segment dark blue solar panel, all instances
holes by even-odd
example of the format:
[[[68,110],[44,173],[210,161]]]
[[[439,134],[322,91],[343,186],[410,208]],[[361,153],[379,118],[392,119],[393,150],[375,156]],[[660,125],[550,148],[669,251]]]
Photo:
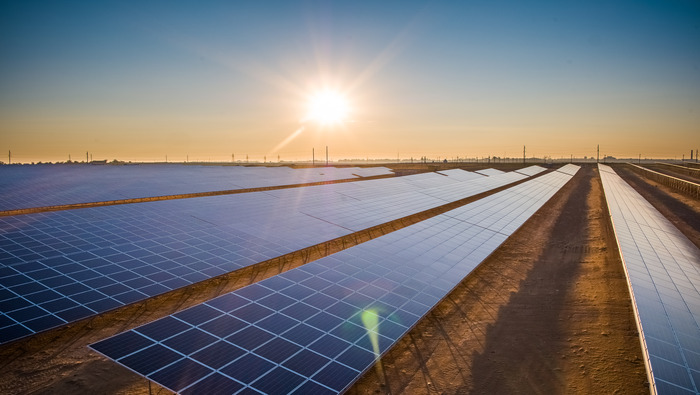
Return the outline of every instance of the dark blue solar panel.
[[[212,319],[216,317],[220,316],[220,311],[206,305],[199,305],[194,307],[175,314],[174,316],[181,320],[189,323],[193,325],[199,325]]]
[[[225,338],[228,341],[245,349],[251,350],[263,344],[273,338],[274,335],[256,327],[249,326]]]
[[[276,363],[281,363],[300,350],[300,346],[276,336],[276,338],[261,346],[254,351],[254,353]]]
[[[145,325],[138,328],[138,332],[156,341],[162,341],[176,334],[189,330],[192,327],[180,320],[170,317],[165,317],[165,318]]]
[[[184,358],[150,375],[149,378],[174,391],[178,391],[196,381],[208,375],[213,372],[211,369],[190,359]]]
[[[214,369],[218,369],[246,354],[246,351],[225,341],[218,341],[192,354],[190,357]]]
[[[276,366],[273,363],[253,354],[247,354],[219,370],[223,373],[241,382],[248,383],[253,381],[270,371]]]
[[[146,338],[134,332],[129,332],[129,334],[124,336],[110,338],[93,347],[96,350],[106,355],[111,355],[120,358],[136,351],[141,350],[154,344],[152,340]]]
[[[171,348],[177,349],[181,353],[188,355],[217,341],[218,338],[198,329],[193,328],[177,335],[163,342],[163,344]]]
[[[155,344],[149,347],[123,358],[123,362],[127,364],[133,370],[145,376],[176,361],[182,359],[181,355],[159,344]]]
[[[290,371],[281,367],[277,367],[251,385],[256,389],[268,394],[278,394],[289,393],[305,381],[304,377]]]
[[[306,346],[313,342],[319,338],[323,335],[324,331],[315,328],[306,324],[302,323],[295,326],[283,333],[284,338],[288,339],[302,346]]]
[[[262,320],[257,322],[256,325],[261,328],[273,333],[281,333],[295,325],[296,325],[297,321],[283,314],[279,313],[275,313]]]

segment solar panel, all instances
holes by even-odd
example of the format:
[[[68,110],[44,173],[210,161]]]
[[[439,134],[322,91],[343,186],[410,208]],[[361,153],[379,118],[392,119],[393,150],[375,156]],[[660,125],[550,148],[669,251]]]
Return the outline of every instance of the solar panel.
[[[571,164],[567,164],[561,167],[562,168],[557,169],[557,171],[572,175],[575,174],[579,167],[579,166]]]
[[[60,165],[40,166],[0,166],[0,211],[36,207],[170,195],[298,184],[392,174],[391,170],[384,167],[370,168],[360,168],[356,167],[340,168],[331,167],[294,169],[287,167],[202,166],[190,165],[139,165],[117,166]]]
[[[456,180],[463,181],[471,180],[480,178],[484,177],[484,175],[460,169],[451,169],[447,170],[435,171],[438,173]]]
[[[628,281],[644,353],[652,391],[661,394],[695,394],[700,392],[700,293],[700,250],[671,223],[608,166],[598,164],[607,202]]]
[[[528,167],[516,170],[516,172],[530,176],[532,176],[540,173],[544,171],[546,171],[546,169],[540,166],[534,165]]]
[[[488,176],[492,176],[497,175],[505,173],[504,172],[500,170],[491,168],[486,168],[488,169],[483,169],[477,170],[474,172]]]
[[[363,168],[352,168],[352,173],[360,177],[370,177],[384,175],[392,175],[394,174],[392,170],[388,168],[384,167],[365,167]]]
[[[438,187],[424,188],[412,179],[398,181],[394,178],[350,183],[264,192],[186,199],[51,212],[0,218],[0,344],[110,310],[314,245],[500,186],[526,177],[514,172],[469,182],[450,182]],[[370,193],[361,192],[363,185]]]
[[[468,274],[555,193],[572,176],[554,172],[481,200],[337,253],[91,345],[90,347],[141,375],[182,394],[211,393],[222,386],[229,390],[249,389],[267,393],[340,393],[346,389],[457,285]],[[475,203],[492,213],[486,218],[473,218]]]

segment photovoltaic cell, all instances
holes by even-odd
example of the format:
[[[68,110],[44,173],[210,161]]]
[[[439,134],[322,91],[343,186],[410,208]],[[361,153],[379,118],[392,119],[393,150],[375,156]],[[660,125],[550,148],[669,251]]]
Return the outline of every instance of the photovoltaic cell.
[[[501,175],[460,182],[438,174],[402,177],[265,192],[101,207],[13,216],[0,218],[0,344],[142,300],[301,249],[497,187],[527,177],[517,173],[506,173]],[[283,291],[286,296],[299,299],[313,290],[298,284]]]
[[[217,339],[214,343],[245,351],[232,353],[228,360],[217,359],[213,362],[199,358],[206,348],[194,351],[191,342],[167,341],[178,337],[177,333],[165,340],[157,340],[143,333],[140,327],[90,345],[93,349],[172,390],[186,393],[213,380],[220,381],[231,380],[236,389],[253,389],[267,393],[340,393],[346,389],[384,353],[571,178],[568,174],[553,172],[481,200],[380,237],[206,302],[190,309],[217,309],[218,316],[195,325]],[[212,371],[207,375],[196,374],[188,381],[157,380],[160,369],[184,366],[183,359],[202,364],[195,372]],[[264,326],[257,308],[272,295],[285,295],[275,298],[273,316],[285,317],[285,325]],[[136,344],[135,335],[143,337],[144,348],[127,355],[112,352],[116,345],[128,341]],[[153,343],[175,352],[180,358],[169,357],[170,365],[159,367],[140,360],[166,354]],[[227,331],[218,326],[215,334],[207,329],[208,323],[230,316],[235,323],[246,322],[247,326],[233,325]],[[291,299],[285,291],[294,287],[305,287],[311,294]],[[474,217],[476,203],[491,213],[486,217]],[[146,325],[178,318],[187,310]],[[237,308],[231,309],[228,301],[233,301]],[[154,371],[144,372],[143,364]]]
[[[671,223],[608,166],[599,163],[599,169],[622,260],[625,268],[644,353],[652,391],[661,394],[695,394],[700,392],[700,289],[700,250]]]

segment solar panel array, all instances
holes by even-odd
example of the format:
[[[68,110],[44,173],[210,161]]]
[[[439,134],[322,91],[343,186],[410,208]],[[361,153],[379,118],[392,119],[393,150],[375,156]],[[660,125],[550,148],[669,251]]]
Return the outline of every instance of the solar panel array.
[[[182,194],[308,183],[394,174],[390,169],[383,167],[362,168],[356,167],[337,168],[333,167],[311,168],[222,166],[170,165],[137,165],[115,166],[71,165],[47,165],[43,166],[0,166],[0,211],[37,207]]]
[[[491,168],[487,168],[487,169],[476,170],[477,173],[482,174],[487,176],[491,176],[498,175],[504,173],[503,171],[496,169]]]
[[[459,182],[438,174],[401,177],[264,192],[174,200],[0,217],[0,344],[132,303],[336,238],[500,186],[526,177],[515,172],[468,182]],[[435,185],[436,180],[442,180],[442,187],[422,188],[426,183]]]
[[[621,256],[624,264],[637,319],[653,390],[660,394],[695,394],[700,392],[700,250],[671,223],[608,166],[599,164],[600,173]]]
[[[517,170],[516,171],[523,174],[530,176],[537,174],[540,172],[545,171],[545,169],[539,166],[534,165],[536,166],[532,166],[525,168]]]
[[[271,393],[330,394],[343,392],[365,371],[456,286],[468,274],[570,179],[571,175],[553,172],[478,201],[281,274],[91,345],[93,349],[167,388],[184,394],[253,392]]]

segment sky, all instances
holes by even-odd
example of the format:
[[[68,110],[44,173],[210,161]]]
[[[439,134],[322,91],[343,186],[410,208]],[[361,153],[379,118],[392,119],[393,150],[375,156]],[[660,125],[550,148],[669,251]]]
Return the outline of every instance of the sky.
[[[528,156],[560,158],[594,156],[599,144],[601,156],[679,158],[700,147],[700,2],[694,1],[384,1],[42,1],[0,2],[0,160],[6,162],[9,150],[14,162],[84,160],[87,151],[96,159],[145,161],[246,160],[307,160],[324,157],[326,145],[331,159],[499,157],[521,157],[524,145]],[[325,89],[344,95],[349,107],[347,120],[326,126],[305,119],[309,98]]]

